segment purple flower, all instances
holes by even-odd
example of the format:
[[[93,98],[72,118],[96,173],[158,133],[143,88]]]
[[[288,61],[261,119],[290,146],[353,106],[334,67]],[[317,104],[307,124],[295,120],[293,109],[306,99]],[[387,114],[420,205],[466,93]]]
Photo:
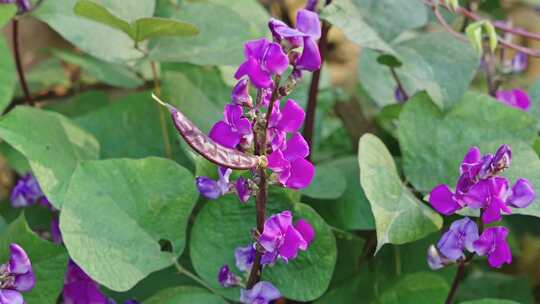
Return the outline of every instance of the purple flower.
[[[251,195],[251,191],[250,189],[248,180],[243,177],[239,177],[235,183],[236,193],[242,203],[246,203],[249,199]]]
[[[526,91],[519,88],[509,90],[501,90],[497,91],[496,96],[497,100],[498,100],[505,104],[510,106],[524,111],[528,111],[531,105],[531,101],[529,96]]]
[[[321,65],[321,58],[318,46],[317,41],[321,36],[321,26],[318,14],[309,10],[303,9],[298,11],[297,16],[296,29],[291,28],[282,21],[275,19],[271,19],[269,23],[269,27],[273,35],[275,41],[280,41],[285,40],[294,48],[299,47],[303,47],[302,52],[298,59],[293,64],[297,70],[302,70],[315,71],[319,69]]]
[[[21,292],[26,292],[31,290],[35,285],[35,278],[29,257],[22,247],[13,243],[9,245],[10,255],[9,260],[7,263],[0,266],[0,304],[24,303]]]
[[[240,279],[233,273],[229,269],[228,265],[223,265],[220,269],[219,273],[218,274],[218,280],[221,286],[225,288],[233,287],[239,284]]]
[[[254,285],[252,289],[249,290],[241,289],[240,302],[246,304],[267,304],[271,301],[279,299],[281,296],[280,292],[269,282],[261,281]]]
[[[31,9],[31,5],[29,0],[0,0],[0,4],[7,4],[16,3],[18,7],[21,12],[26,12],[30,10]],[[1,301],[0,304],[2,303]]]
[[[436,247],[435,245],[431,245],[428,249],[427,256],[427,262],[429,267],[433,270],[437,270],[442,268],[451,263],[453,262],[443,256]]]
[[[259,244],[264,248],[266,252],[273,255],[275,259],[280,258],[286,262],[297,257],[298,250],[306,250],[314,237],[314,231],[310,224],[303,220],[298,221],[293,227],[292,220],[292,213],[289,211],[284,211],[278,214],[273,215],[265,221],[263,232],[258,239]]]
[[[394,95],[395,99],[398,103],[402,103],[408,100],[408,96],[407,95],[400,86],[396,86],[396,87],[394,91]]]
[[[447,232],[442,236],[437,245],[437,248],[442,255],[449,260],[456,261],[464,257],[464,249],[470,252],[474,252],[473,244],[478,238],[478,228],[475,222],[466,217],[460,220],[454,221]]]
[[[517,52],[513,58],[512,57],[511,65],[511,69],[513,73],[521,73],[525,71],[527,69],[528,65],[528,55],[522,52]]]
[[[300,107],[293,99],[288,99],[284,106],[280,110],[278,101],[275,103],[269,123],[268,133],[268,137],[272,150],[276,150],[284,147],[285,140],[287,132],[297,132],[303,124],[305,117],[305,113],[302,107]]]
[[[233,103],[241,106],[252,107],[253,105],[252,99],[250,95],[249,94],[249,83],[247,79],[241,79],[233,88],[231,96],[231,99]]]
[[[59,220],[57,216],[53,216],[53,217],[50,224],[50,230],[52,242],[56,244],[62,244],[63,240],[61,232],[59,226]]]
[[[245,247],[237,247],[235,250],[235,254],[236,266],[240,271],[244,272],[248,272],[250,271],[254,261],[255,257],[256,251],[253,245],[254,244],[251,244]]]
[[[99,285],[95,282],[80,268],[72,261],[69,261],[64,283],[63,296],[64,304],[109,304],[110,302],[108,298],[99,290]]]
[[[473,186],[471,188],[463,198],[468,206],[474,209],[486,209],[482,214],[482,220],[486,225],[495,221],[500,221],[502,217],[501,213],[511,214],[511,210],[507,205],[505,201],[508,193],[508,181],[502,177],[492,177],[478,182]]]
[[[219,177],[219,181],[216,181],[204,176],[196,177],[196,185],[198,190],[205,198],[210,199],[216,199],[225,194],[229,192],[230,186],[229,178],[232,170],[228,168],[224,168],[220,167],[218,170]]]
[[[522,178],[517,180],[515,184],[512,188],[506,203],[516,208],[526,208],[534,201],[536,197],[535,192],[532,186],[527,179]]]
[[[479,239],[474,242],[474,248],[477,254],[481,256],[487,256],[489,265],[495,268],[500,268],[505,263],[510,264],[512,261],[512,256],[509,245],[507,243],[508,229],[504,227],[489,227],[481,235]]]
[[[243,136],[251,134],[252,130],[250,121],[243,116],[243,111],[241,106],[233,104],[229,104],[225,106],[224,113],[224,120],[217,122],[210,131],[209,136],[212,139],[216,142],[228,148],[235,148],[240,142]]]
[[[26,207],[34,204],[44,195],[37,181],[31,173],[28,173],[18,180],[11,193],[10,198],[13,207],[15,208]]]
[[[287,141],[285,150],[274,150],[268,157],[268,167],[276,173],[277,173],[279,182],[285,187],[293,189],[299,189],[307,187],[312,181],[314,174],[314,165],[304,158],[309,155],[309,147],[307,143],[300,133],[296,133]]]
[[[235,74],[236,79],[239,79],[247,75],[255,87],[260,88],[268,88],[273,85],[272,76],[276,74],[281,75],[287,68],[289,64],[287,56],[283,51],[279,44],[271,42],[266,39],[251,40],[245,44],[244,49],[246,59],[239,67]]]

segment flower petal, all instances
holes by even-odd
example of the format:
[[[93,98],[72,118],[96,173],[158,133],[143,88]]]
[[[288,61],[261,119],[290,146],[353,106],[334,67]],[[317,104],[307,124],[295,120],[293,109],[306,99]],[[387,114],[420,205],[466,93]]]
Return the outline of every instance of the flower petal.
[[[9,272],[16,274],[24,274],[32,270],[31,263],[29,258],[27,254],[22,247],[17,244],[13,243],[9,247],[10,252],[9,265]]]
[[[528,180],[520,177],[512,188],[511,194],[507,201],[508,204],[514,207],[519,208],[526,208],[535,200],[536,196],[535,192],[532,186]]]
[[[24,300],[23,297],[20,292],[14,290],[4,289],[0,289],[0,303],[5,304],[24,304]]]
[[[304,46],[303,51],[300,57],[296,62],[296,68],[301,70],[314,71],[318,70],[321,65],[321,57],[319,49],[317,43],[312,39],[306,36],[303,40],[303,44]]]
[[[309,145],[300,133],[294,133],[292,137],[287,141],[287,146],[283,153],[285,159],[291,162],[297,159],[307,157],[309,154]]]
[[[450,215],[462,208],[455,199],[453,194],[448,186],[444,184],[440,184],[434,188],[431,192],[429,196],[429,201],[433,208],[442,214],[446,215]]]
[[[293,99],[289,99],[281,110],[281,118],[276,127],[286,132],[296,132],[302,125],[304,121],[305,117],[305,113],[302,107],[300,107]]]
[[[305,241],[306,241],[307,245],[305,248],[301,247],[299,249],[306,250],[309,245],[313,240],[315,236],[315,232],[313,228],[310,223],[303,219],[300,219],[295,223],[294,227],[302,236]]]
[[[302,158],[299,158],[292,162],[291,163],[290,171],[290,175],[285,185],[287,188],[294,189],[302,189],[308,187],[313,179],[314,174],[315,172],[315,168],[313,164],[307,160]]]
[[[282,47],[276,43],[271,43],[268,48],[264,56],[262,61],[263,65],[263,70],[267,71],[271,74],[281,74],[288,68],[289,62],[287,55],[283,51]]]
[[[219,121],[213,126],[209,133],[209,137],[216,142],[220,144],[225,147],[231,148],[235,148],[238,144],[240,142],[241,136],[240,134],[235,132],[227,123],[223,121]]]
[[[304,9],[298,11],[297,16],[296,25],[297,29],[310,37],[311,39],[316,40],[320,39],[321,35],[321,25],[318,14],[314,12]]]

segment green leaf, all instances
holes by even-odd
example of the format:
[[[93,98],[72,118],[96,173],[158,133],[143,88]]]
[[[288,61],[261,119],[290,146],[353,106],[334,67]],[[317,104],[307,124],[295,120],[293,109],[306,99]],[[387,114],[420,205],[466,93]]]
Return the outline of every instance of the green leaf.
[[[90,75],[94,77],[98,80],[116,87],[125,88],[129,89],[138,87],[144,84],[144,81],[136,75],[133,71],[122,65],[109,63],[87,55],[80,55],[72,52],[55,49],[57,50],[52,50],[53,55],[69,63],[77,65]]]
[[[80,161],[97,159],[99,154],[99,144],[94,137],[74,124],[71,120],[59,114],[28,107],[18,107],[0,119],[0,137],[20,152],[28,159],[33,172],[48,199],[57,209],[61,208],[64,201],[64,196],[75,168]]]
[[[403,165],[405,173],[408,179],[417,190],[427,192],[440,183],[447,183],[454,184],[458,176],[458,167],[464,155],[471,146],[478,145],[484,142],[497,141],[501,144],[510,141],[521,140],[532,144],[535,138],[535,120],[527,113],[506,106],[488,96],[477,93],[467,93],[459,103],[448,113],[442,113],[425,93],[419,93],[407,102],[400,116],[398,133],[403,156]]]
[[[199,33],[198,29],[190,23],[184,22],[168,19],[152,17],[153,18],[143,18],[136,21],[134,25],[137,34],[136,37],[136,41],[139,42],[150,38],[163,37],[167,36],[171,37],[188,36],[193,36]]]
[[[308,188],[301,190],[302,194],[315,199],[337,199],[345,193],[346,185],[346,179],[343,175],[343,172],[338,169],[333,163],[324,163],[316,165],[315,175],[312,182]]]
[[[364,48],[368,48],[383,51],[392,54],[394,53],[388,42],[392,40],[408,29],[416,28],[426,24],[428,20],[425,6],[421,3],[414,1],[384,0],[336,0],[324,8],[320,16],[334,25],[340,28],[350,40],[360,45]]]
[[[491,298],[496,298],[502,301],[508,301],[500,303],[534,303],[534,297],[532,288],[533,284],[528,278],[522,276],[508,275],[487,270],[485,271],[480,271],[477,269],[465,278],[460,287],[457,297],[458,303],[480,299]]]
[[[17,12],[17,9],[16,4],[4,4],[0,5],[0,28],[4,27],[11,19],[13,17],[14,17]]]
[[[78,0],[58,0],[54,1],[45,1],[31,14],[50,26],[63,37],[86,53],[103,60],[111,62],[123,62],[140,58],[144,55],[134,48],[134,44],[131,38],[125,33],[114,28],[81,17],[75,14],[74,8]],[[153,16],[156,1],[152,0],[132,0],[128,1],[106,0],[96,0],[95,2],[104,7],[114,15],[126,22],[131,23],[138,19]]]
[[[356,156],[349,156],[326,162],[324,166],[333,167],[339,170],[346,180],[346,189],[342,196],[335,200],[323,200],[314,202],[310,200],[310,203],[323,217],[330,225],[346,230],[370,230],[375,228],[374,218],[368,201],[360,184],[358,162]]]
[[[410,97],[417,91],[426,90],[440,107],[450,107],[458,101],[468,88],[477,70],[479,59],[473,49],[466,43],[454,39],[450,34],[443,32],[422,34],[414,38],[399,43],[393,46],[398,58],[404,64],[396,71]],[[378,53],[371,50],[363,50],[359,62],[358,76],[361,83],[371,98],[380,106],[396,103],[394,95],[396,83],[388,68],[377,63]]]
[[[147,300],[146,299],[145,304],[190,304],[194,303],[201,304],[225,304],[227,303],[224,299],[201,288],[186,286],[182,286],[174,288],[166,289],[161,291]]]
[[[166,156],[164,141],[160,121],[159,106],[150,98],[150,92],[144,92],[128,95],[117,101],[84,115],[77,117],[75,121],[84,129],[92,133],[100,141],[102,158],[118,158],[122,157],[135,158],[141,158],[151,156]],[[173,126],[171,116],[165,113],[166,124],[174,158],[179,161],[185,159],[177,142],[176,130]]]
[[[185,169],[172,161],[158,158],[147,158],[140,160],[118,159],[82,163],[76,170],[67,193],[67,200],[63,208],[60,219],[60,226],[65,244],[73,260],[89,275],[98,282],[115,291],[126,291],[151,273],[171,265],[184,249],[188,220],[198,196],[193,180],[193,176]],[[168,241],[172,245],[172,252],[161,251],[160,244]]]
[[[528,112],[532,114],[537,120],[540,120],[540,79],[539,79],[532,83],[528,89],[528,93],[530,97],[531,102],[531,106]]]
[[[442,218],[422,202],[417,199],[403,183],[398,174],[396,166],[392,157],[382,141],[373,135],[367,134],[360,138],[358,159],[360,168],[360,181],[370,203],[375,219],[377,235],[377,251],[385,244],[403,244],[417,240],[442,227]]]
[[[231,300],[237,300],[239,296],[239,289],[225,289],[220,286],[216,278],[220,267],[227,263],[235,273],[239,273],[235,266],[234,252],[235,248],[248,245],[253,242],[251,231],[256,225],[255,221],[256,215],[254,203],[242,204],[232,195],[228,195],[205,205],[196,218],[191,235],[190,254],[195,271],[211,286]],[[307,251],[300,252],[298,257],[287,264],[279,261],[272,267],[266,267],[263,273],[263,280],[272,282],[285,298],[300,301],[309,301],[320,297],[329,286],[336,260],[336,245],[334,237],[330,229],[316,212],[308,206],[300,203],[292,204],[289,197],[283,193],[277,193],[270,192],[269,197],[267,216],[288,209],[292,211],[295,221],[302,218],[307,219],[315,231],[315,238]]]
[[[2,76],[0,79],[0,112],[3,112],[10,102],[14,93],[15,86],[17,82],[17,74],[13,60],[12,53],[7,44],[4,38],[0,38],[0,71],[2,71]],[[0,8],[4,6],[3,4],[0,4]]]
[[[206,132],[218,121],[223,119],[223,111],[224,105],[230,101],[230,96],[231,88],[224,84],[221,74],[217,68],[195,66],[190,64],[168,64],[162,64],[163,92],[164,99],[178,108],[203,131]]]
[[[106,25],[124,32],[129,36],[135,41],[137,37],[137,33],[131,26],[128,22],[116,16],[110,12],[106,8],[99,4],[93,1],[85,0],[79,0],[76,4],[74,8],[74,12],[78,15],[102,24]]]
[[[64,275],[66,268],[68,257],[64,248],[42,239],[30,230],[25,220],[24,215],[21,215],[7,227],[0,236],[0,260],[2,264],[7,261],[9,257],[8,247],[10,243],[16,243],[22,247],[27,253],[31,261],[33,270],[36,276],[36,285],[30,292],[24,293],[25,302],[29,304],[55,303],[63,287]]]
[[[56,112],[69,117],[77,117],[85,115],[94,111],[109,104],[109,98],[107,94],[103,91],[87,91],[80,94],[76,95],[69,99],[55,102],[44,106],[44,109]]]
[[[164,1],[160,16],[170,19],[188,22],[196,26],[200,32],[198,36],[179,39],[162,38],[156,39],[156,43],[150,53],[150,59],[163,62],[186,62],[201,65],[239,65],[243,59],[243,46],[246,41],[261,38],[268,35],[267,22],[270,16],[256,0],[207,0],[205,1],[183,1],[179,9]],[[227,22],[208,22],[208,20],[227,20]]]
[[[444,303],[449,289],[449,287],[445,280],[436,274],[428,273],[416,273],[403,276],[396,284],[385,291],[379,296],[376,302],[378,304],[421,304]]]

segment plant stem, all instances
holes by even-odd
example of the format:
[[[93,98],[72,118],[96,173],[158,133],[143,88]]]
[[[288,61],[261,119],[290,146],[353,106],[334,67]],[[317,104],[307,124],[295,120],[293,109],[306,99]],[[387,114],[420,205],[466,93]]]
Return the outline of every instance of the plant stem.
[[[162,134],[163,141],[165,150],[165,154],[167,158],[172,158],[172,150],[170,142],[166,120],[165,109],[157,103],[155,103],[158,110],[159,115]],[[158,75],[157,68],[155,61],[151,61],[151,66],[154,82],[154,89],[157,96],[161,98],[161,88]]]
[[[184,275],[195,281],[213,293],[217,295],[219,295],[217,292],[204,281],[199,277],[185,268],[181,265],[179,263],[175,258],[174,260],[174,265],[177,270],[180,274]]]
[[[493,97],[495,98],[496,97],[496,93],[498,89],[499,84],[496,78],[495,71],[495,58],[492,53],[488,50],[486,49],[483,54],[484,68],[487,83],[488,89],[488,94]]]
[[[407,100],[409,99],[409,95],[407,94],[403,85],[399,77],[398,76],[396,71],[394,67],[389,67],[391,73],[393,78],[395,81],[398,88],[402,93],[404,96],[405,100]]]
[[[256,134],[259,130],[261,134],[260,141],[257,140],[260,136],[254,134],[255,146],[255,155],[266,155],[267,145],[267,132],[274,105],[278,98],[281,76],[276,75],[274,81],[274,87],[266,114],[264,122],[263,128],[254,132]],[[266,169],[262,166],[256,169],[259,177],[258,188],[256,199],[256,212],[257,230],[259,235],[263,233],[267,198],[267,184]],[[248,280],[246,288],[250,289],[258,282],[259,282],[262,275],[262,267],[261,262],[263,250],[258,247]],[[262,94],[258,93],[256,105],[259,105]]]
[[[12,22],[12,39],[14,56],[19,80],[25,99],[26,103],[31,106],[35,105],[31,97],[30,91],[26,80],[22,64],[19,41],[19,23],[17,18],[14,18]],[[8,112],[17,105],[14,101],[8,105],[4,113]]]
[[[445,304],[452,304],[453,301],[458,288],[461,281],[463,277],[465,269],[465,264],[463,261],[459,262],[457,271],[455,276],[450,290],[445,301]]]
[[[322,23],[321,37],[318,43],[319,48],[321,57],[321,68],[313,73],[310,86],[307,106],[306,113],[305,125],[303,131],[303,135],[310,149],[311,153],[307,157],[308,160],[311,160],[313,152],[313,142],[316,112],[318,92],[319,91],[320,75],[326,54],[327,50],[327,40],[328,32],[330,28],[330,24],[324,20]],[[327,1],[327,5],[328,3],[331,1]]]

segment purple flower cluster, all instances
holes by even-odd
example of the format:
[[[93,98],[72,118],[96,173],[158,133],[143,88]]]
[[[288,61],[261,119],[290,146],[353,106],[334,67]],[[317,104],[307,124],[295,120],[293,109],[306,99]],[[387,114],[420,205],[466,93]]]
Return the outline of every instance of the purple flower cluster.
[[[47,207],[51,206],[40,187],[38,182],[35,178],[31,173],[28,173],[22,177],[18,180],[16,184],[13,188],[10,197],[11,203],[14,208],[18,208],[27,207],[38,203]]]
[[[299,189],[307,187],[312,181],[314,174],[314,165],[305,159],[309,154],[309,146],[299,131],[305,119],[305,112],[294,100],[289,99],[281,106],[280,98],[286,96],[292,87],[302,75],[302,71],[315,71],[321,67],[321,59],[317,43],[321,33],[321,26],[318,14],[305,9],[298,12],[296,28],[292,28],[278,20],[272,18],[268,24],[274,40],[260,39],[247,42],[244,47],[245,60],[236,71],[235,76],[238,80],[232,91],[231,102],[225,106],[223,119],[214,124],[209,133],[209,138],[225,147],[247,153],[254,153],[257,149],[268,157],[267,167],[274,172],[277,178],[269,179],[291,189]],[[227,168],[219,168],[219,180],[215,181],[207,177],[198,177],[196,183],[200,193],[208,199],[215,199],[227,193],[235,192],[243,203],[250,197],[254,183],[243,177],[234,182],[229,181],[231,171]],[[292,70],[286,83],[283,87],[274,78],[280,78],[290,66]],[[257,90],[257,98],[255,102],[250,94],[250,86]],[[267,111],[271,111],[266,122]],[[265,138],[265,143],[261,142],[261,138]]]
[[[10,244],[9,248],[10,252],[9,262],[0,266],[0,304],[23,304],[24,302],[22,292],[30,291],[35,286],[35,276],[32,269],[31,262],[26,252],[18,244]]]
[[[239,247],[235,250],[236,268],[242,272],[250,273],[252,267],[258,250],[262,253],[261,264],[271,266],[279,259],[285,262],[295,259],[298,255],[299,250],[303,251],[307,250],[315,235],[314,229],[308,222],[302,219],[293,224],[291,211],[284,211],[280,213],[271,216],[265,221],[263,233],[258,237],[256,242],[245,247]],[[260,282],[249,290],[241,289],[241,302],[249,304],[254,303],[266,303],[280,297],[279,291],[269,282]],[[242,286],[240,277],[232,273],[228,265],[221,266],[218,276],[219,283],[224,287]]]
[[[99,285],[90,278],[80,267],[70,260],[68,266],[65,276],[63,294],[63,298],[64,304],[115,304],[116,302],[112,299],[104,295],[100,290]],[[126,304],[137,304],[138,302],[134,300],[128,300],[123,303]]]
[[[482,155],[477,147],[471,148],[464,157],[460,167],[460,175],[454,193],[448,185],[442,184],[435,187],[430,193],[429,202],[441,214],[450,215],[465,207],[481,210],[481,220],[485,225],[502,220],[502,214],[511,214],[511,208],[527,208],[536,198],[535,192],[530,182],[522,177],[510,188],[508,179],[498,175],[511,165],[512,153],[510,147],[506,145],[501,145],[495,154]],[[504,227],[490,227],[483,231],[479,231],[477,224],[468,218],[464,218],[453,223],[438,243],[436,247],[432,246],[428,251],[428,263],[432,269],[436,269],[465,258],[465,251],[483,256],[487,256],[490,266],[498,268],[505,263],[511,263],[512,258],[509,246],[506,241],[508,230]]]
[[[29,0],[0,0],[0,4],[9,4],[16,3],[16,4],[21,12],[26,12],[30,10],[31,8],[31,4]]]

